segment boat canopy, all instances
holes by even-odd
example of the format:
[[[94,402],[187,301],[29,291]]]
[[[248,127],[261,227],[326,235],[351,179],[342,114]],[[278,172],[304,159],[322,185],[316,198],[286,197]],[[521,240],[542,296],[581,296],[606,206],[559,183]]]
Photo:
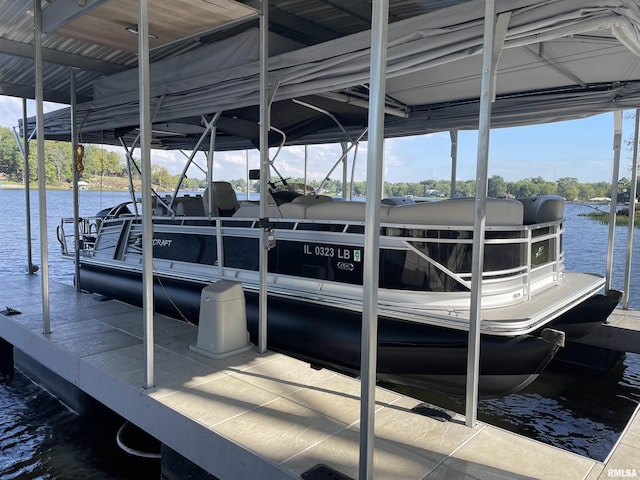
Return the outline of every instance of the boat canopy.
[[[509,21],[498,65],[496,97],[492,110],[492,127],[505,127],[572,119],[640,106],[640,7],[635,0],[513,0],[497,2],[497,12]],[[477,129],[481,78],[484,0],[473,0],[388,25],[386,137],[408,136],[448,130]],[[253,28],[228,39],[151,64],[151,90],[154,138],[152,148],[193,148],[208,121],[218,112],[216,150],[235,150],[256,147],[259,142],[259,31]],[[269,84],[273,93],[270,144],[280,144],[283,138],[277,131],[286,132],[285,145],[343,142],[356,137],[366,128],[371,44],[370,31],[366,31],[304,48],[284,47],[269,59]],[[138,132],[139,113],[137,68],[103,77],[94,83],[94,100],[76,106],[82,142],[120,144],[119,137],[133,139]],[[71,140],[70,108],[46,113],[44,128],[46,139]],[[35,129],[35,117],[28,120],[28,131]]]

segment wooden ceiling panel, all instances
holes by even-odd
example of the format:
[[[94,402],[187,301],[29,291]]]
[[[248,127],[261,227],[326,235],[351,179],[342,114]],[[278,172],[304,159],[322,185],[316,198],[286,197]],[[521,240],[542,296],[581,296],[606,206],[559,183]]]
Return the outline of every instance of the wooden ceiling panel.
[[[255,10],[235,1],[227,0],[173,0],[169,2],[165,0],[149,0],[149,32],[156,37],[149,37],[149,47],[153,48],[204,32],[232,21],[255,13]],[[137,2],[126,0],[110,0],[57,29],[56,33],[67,37],[91,42],[130,52],[136,52],[138,40],[136,35],[127,31],[127,27],[136,27],[138,20]]]

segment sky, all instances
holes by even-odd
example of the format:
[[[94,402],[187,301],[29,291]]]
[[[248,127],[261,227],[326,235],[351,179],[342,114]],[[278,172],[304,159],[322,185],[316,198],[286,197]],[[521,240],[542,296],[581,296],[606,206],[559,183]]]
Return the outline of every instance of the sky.
[[[583,119],[524,127],[492,129],[490,139],[489,162],[489,176],[498,175],[507,181],[538,177],[551,181],[566,177],[572,177],[583,183],[611,181],[613,156],[613,114],[609,113]],[[425,180],[449,180],[451,173],[451,146],[449,132],[387,140],[385,144],[384,179],[388,182],[417,182]],[[246,178],[247,161],[250,168],[259,168],[259,152],[249,151],[216,153],[214,164],[214,178],[227,180]],[[476,177],[477,131],[460,131],[458,141],[457,180],[472,180]],[[308,179],[322,179],[339,158],[342,149],[337,145],[308,146]],[[304,177],[304,147],[287,147],[281,151],[273,164],[284,177]],[[13,127],[22,116],[22,99],[0,96],[0,126]],[[152,162],[165,166],[171,174],[181,173],[186,158],[178,152],[153,151]],[[364,181],[366,177],[366,141],[359,145],[355,171],[355,181]],[[620,159],[620,177],[630,177],[632,158],[631,148],[624,144]],[[629,141],[633,138],[634,122],[631,111],[625,111],[623,125],[623,140]],[[28,101],[28,115],[35,115],[35,102]],[[44,112],[63,107],[59,105],[45,103]],[[338,166],[331,178],[342,178],[342,169]],[[350,179],[353,155],[349,154],[348,174]],[[108,147],[117,152],[123,153],[122,148]],[[202,176],[198,170],[191,175]],[[204,163],[204,153],[198,157]],[[271,157],[277,151],[272,148]]]

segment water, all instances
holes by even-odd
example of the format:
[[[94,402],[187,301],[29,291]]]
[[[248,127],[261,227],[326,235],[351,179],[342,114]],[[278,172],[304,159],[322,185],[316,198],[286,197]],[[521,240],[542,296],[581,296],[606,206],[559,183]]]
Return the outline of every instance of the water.
[[[640,401],[640,354],[627,354],[625,360],[610,372],[602,373],[590,369],[568,368],[553,363],[532,385],[517,393],[496,399],[480,400],[478,416],[480,420],[570,451],[601,461],[605,459]],[[566,270],[604,274],[606,267],[609,227],[582,215],[593,211],[592,207],[580,204],[566,204],[565,209],[566,224],[564,236],[565,266]],[[618,226],[614,235],[614,261],[612,287],[623,290],[624,284],[628,226]],[[463,414],[465,409],[463,399],[453,399],[428,392],[409,390],[410,395]],[[635,229],[631,271],[637,276],[640,268],[640,229]],[[629,309],[640,309],[640,282],[630,282]]]
[[[157,466],[148,460],[131,459],[115,446],[115,434],[121,420],[113,413],[106,411],[87,417],[77,417],[44,391],[18,372],[11,380],[0,381],[0,479],[100,479],[159,478]],[[604,459],[617,439],[640,399],[640,355],[629,354],[623,363],[606,375],[591,371],[548,369],[537,381],[520,393],[480,402],[479,419],[501,427],[598,460]],[[589,212],[590,208],[582,205],[568,204],[566,210],[565,254],[567,270],[604,273],[606,265],[608,227],[577,214]],[[24,191],[0,189],[0,210],[4,241],[0,243],[0,270],[10,273],[23,273],[26,265]],[[50,280],[71,284],[73,280],[73,264],[60,258],[55,231],[61,217],[72,214],[72,195],[70,191],[52,191],[47,193],[47,209]],[[128,193],[80,191],[80,215],[91,215],[104,208],[129,199]],[[616,227],[614,288],[623,288],[627,227]],[[40,264],[38,205],[37,192],[31,192],[34,263]],[[464,411],[463,401],[436,396],[425,392],[411,392],[415,396],[453,410]],[[635,273],[640,267],[640,230],[636,230],[632,268]],[[640,309],[640,282],[631,285],[630,308]]]

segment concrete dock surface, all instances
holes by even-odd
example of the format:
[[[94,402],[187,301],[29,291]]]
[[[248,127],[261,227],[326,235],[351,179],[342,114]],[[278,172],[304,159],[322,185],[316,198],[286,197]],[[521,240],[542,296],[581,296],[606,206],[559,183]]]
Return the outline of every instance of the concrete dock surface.
[[[51,334],[42,335],[41,277],[34,275],[0,276],[0,310],[9,307],[22,313],[14,315],[0,315],[0,337],[147,432],[172,449],[220,479],[260,478],[265,479],[298,478],[318,465],[324,465],[351,479],[358,477],[360,402],[360,381],[328,370],[314,370],[306,363],[271,351],[261,355],[254,349],[218,361],[189,350],[197,341],[197,326],[163,316],[154,315],[154,388],[144,389],[143,309],[77,291],[72,286],[50,282]],[[583,479],[635,478],[640,475],[640,415],[637,410],[606,461],[600,462],[482,423],[469,429],[457,413],[448,421],[419,414],[412,410],[421,401],[378,387],[376,396],[374,469],[376,479]],[[616,324],[635,330],[640,329],[640,312],[615,311]]]

